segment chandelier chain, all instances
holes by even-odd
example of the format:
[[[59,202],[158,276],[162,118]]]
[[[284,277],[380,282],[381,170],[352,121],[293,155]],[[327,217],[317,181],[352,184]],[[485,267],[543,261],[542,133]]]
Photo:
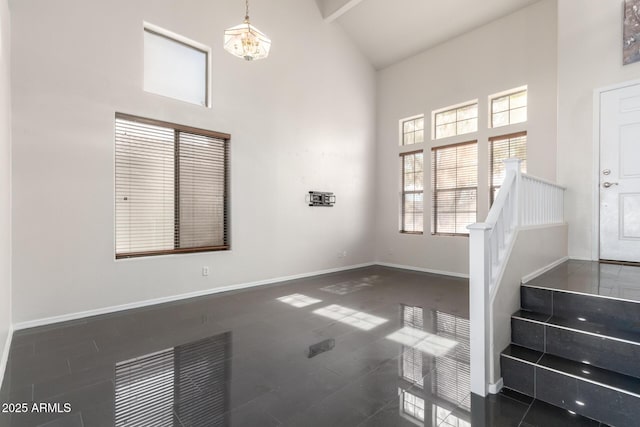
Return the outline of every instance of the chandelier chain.
[[[245,19],[249,20],[249,0],[246,0],[246,10]]]

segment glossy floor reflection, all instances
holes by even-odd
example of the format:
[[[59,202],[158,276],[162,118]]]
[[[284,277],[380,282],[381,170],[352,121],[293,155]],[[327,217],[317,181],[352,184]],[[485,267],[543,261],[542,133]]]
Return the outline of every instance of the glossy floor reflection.
[[[0,426],[166,426],[179,427],[212,426],[414,426],[445,427],[591,425],[589,421],[510,392],[484,399],[469,394],[469,343],[468,292],[466,280],[378,267],[372,267],[231,293],[226,293],[24,331],[15,333],[0,401],[7,403],[51,403],[70,404],[71,412],[0,414]]]

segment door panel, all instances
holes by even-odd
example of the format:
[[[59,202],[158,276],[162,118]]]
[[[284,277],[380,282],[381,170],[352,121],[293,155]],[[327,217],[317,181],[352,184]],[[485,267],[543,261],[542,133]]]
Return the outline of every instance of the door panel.
[[[640,262],[640,84],[601,93],[600,128],[600,259]]]

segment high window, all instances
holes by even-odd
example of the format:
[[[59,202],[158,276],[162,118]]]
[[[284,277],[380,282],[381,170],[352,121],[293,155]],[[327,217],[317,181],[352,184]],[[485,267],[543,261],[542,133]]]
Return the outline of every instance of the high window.
[[[434,139],[438,139],[475,132],[478,130],[478,103],[475,101],[461,106],[448,108],[443,110],[433,112],[434,134]]]
[[[424,170],[423,151],[415,151],[400,154],[402,165],[401,217],[401,232],[419,234],[423,233],[424,189],[423,179],[424,177]]]
[[[418,116],[401,121],[401,145],[410,145],[416,143],[420,143],[424,142],[424,116]]]
[[[527,121],[527,88],[514,91],[510,93],[494,96],[490,99],[491,109],[491,127],[494,128],[523,122]]]
[[[144,33],[144,90],[153,93],[195,104],[205,106],[210,106],[209,94],[210,54],[210,48],[199,43],[150,24],[145,24]]]
[[[432,188],[433,192],[432,209],[432,219],[431,230],[433,234],[456,235],[468,235],[467,226],[476,222],[477,198],[477,180],[478,170],[477,141],[439,147],[432,148]]]
[[[131,116],[117,113],[115,123],[115,258],[222,250],[229,249],[228,224],[228,156],[229,135]]]
[[[527,153],[527,145],[526,147],[527,135],[526,131],[513,134],[493,137],[489,139],[489,153],[490,203],[492,205],[496,197],[502,183],[505,177],[505,167],[504,160],[511,158],[516,158],[522,160],[521,165],[521,172],[526,173],[527,167],[526,161]]]

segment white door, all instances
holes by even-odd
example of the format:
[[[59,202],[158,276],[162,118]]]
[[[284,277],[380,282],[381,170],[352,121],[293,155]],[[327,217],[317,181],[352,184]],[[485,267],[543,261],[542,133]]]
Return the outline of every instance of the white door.
[[[640,84],[601,93],[600,108],[600,259],[621,261],[640,262]]]

